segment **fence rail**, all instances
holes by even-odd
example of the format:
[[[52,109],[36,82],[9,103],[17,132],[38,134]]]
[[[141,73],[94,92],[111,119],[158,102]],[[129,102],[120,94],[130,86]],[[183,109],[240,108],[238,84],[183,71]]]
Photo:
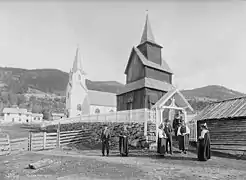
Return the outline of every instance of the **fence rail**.
[[[56,120],[49,122],[44,122],[43,125],[46,126],[59,124],[64,124],[82,122],[126,122],[124,123],[131,122],[137,122],[137,123],[141,122],[145,122],[147,119],[153,122],[155,122],[155,112],[151,110],[147,109],[137,109],[135,110],[119,111],[102,114],[84,115],[79,116],[75,117],[65,118],[61,120]]]

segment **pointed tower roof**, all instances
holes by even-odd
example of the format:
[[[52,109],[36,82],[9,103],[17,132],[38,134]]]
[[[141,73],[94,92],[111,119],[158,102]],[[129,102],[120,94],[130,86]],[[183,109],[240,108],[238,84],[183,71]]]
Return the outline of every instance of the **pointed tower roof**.
[[[152,31],[148,16],[148,12],[146,15],[146,19],[144,29],[141,40],[140,44],[141,44],[147,41],[156,44]]]
[[[84,74],[84,72],[82,68],[82,65],[80,53],[79,47],[78,45],[76,52],[75,61],[74,59],[73,65],[72,72],[75,72],[79,70],[83,73],[81,74]]]

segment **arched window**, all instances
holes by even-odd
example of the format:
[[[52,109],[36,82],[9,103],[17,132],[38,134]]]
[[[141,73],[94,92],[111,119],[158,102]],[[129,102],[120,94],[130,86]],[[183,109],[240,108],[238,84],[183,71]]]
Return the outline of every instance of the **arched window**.
[[[79,73],[78,78],[78,80],[81,80],[81,77]]]
[[[82,110],[81,105],[82,104],[78,104],[77,106],[77,110],[80,111]]]
[[[112,110],[111,108],[110,112],[114,112],[113,108]]]
[[[100,113],[100,109],[98,107],[95,111],[96,114],[99,114]]]

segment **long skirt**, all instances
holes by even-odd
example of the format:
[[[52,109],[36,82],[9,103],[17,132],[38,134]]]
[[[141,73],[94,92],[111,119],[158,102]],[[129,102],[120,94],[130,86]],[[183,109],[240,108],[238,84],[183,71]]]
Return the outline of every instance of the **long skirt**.
[[[121,155],[124,156],[128,156],[128,137],[126,136],[119,136],[119,150]]]
[[[164,155],[166,152],[166,139],[164,138],[158,138],[158,142],[157,151],[159,154]]]
[[[198,160],[201,161],[206,161],[211,158],[211,153],[210,142],[202,140],[198,140],[198,145],[197,150]]]
[[[179,135],[178,137],[179,143],[179,150],[183,151],[187,151],[188,150],[189,142],[189,135],[187,134],[183,136]]]

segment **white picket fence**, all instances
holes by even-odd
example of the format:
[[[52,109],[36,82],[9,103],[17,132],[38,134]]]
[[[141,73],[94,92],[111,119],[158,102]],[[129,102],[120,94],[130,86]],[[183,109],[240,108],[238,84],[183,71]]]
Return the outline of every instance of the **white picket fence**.
[[[149,121],[156,122],[155,115],[155,111],[154,111],[147,109],[138,109],[134,110],[120,111],[102,114],[84,115],[73,117],[50,121],[51,122],[44,122],[43,125],[44,126],[59,124],[64,124],[82,122],[126,122],[124,123],[131,122],[136,122],[136,123]]]

